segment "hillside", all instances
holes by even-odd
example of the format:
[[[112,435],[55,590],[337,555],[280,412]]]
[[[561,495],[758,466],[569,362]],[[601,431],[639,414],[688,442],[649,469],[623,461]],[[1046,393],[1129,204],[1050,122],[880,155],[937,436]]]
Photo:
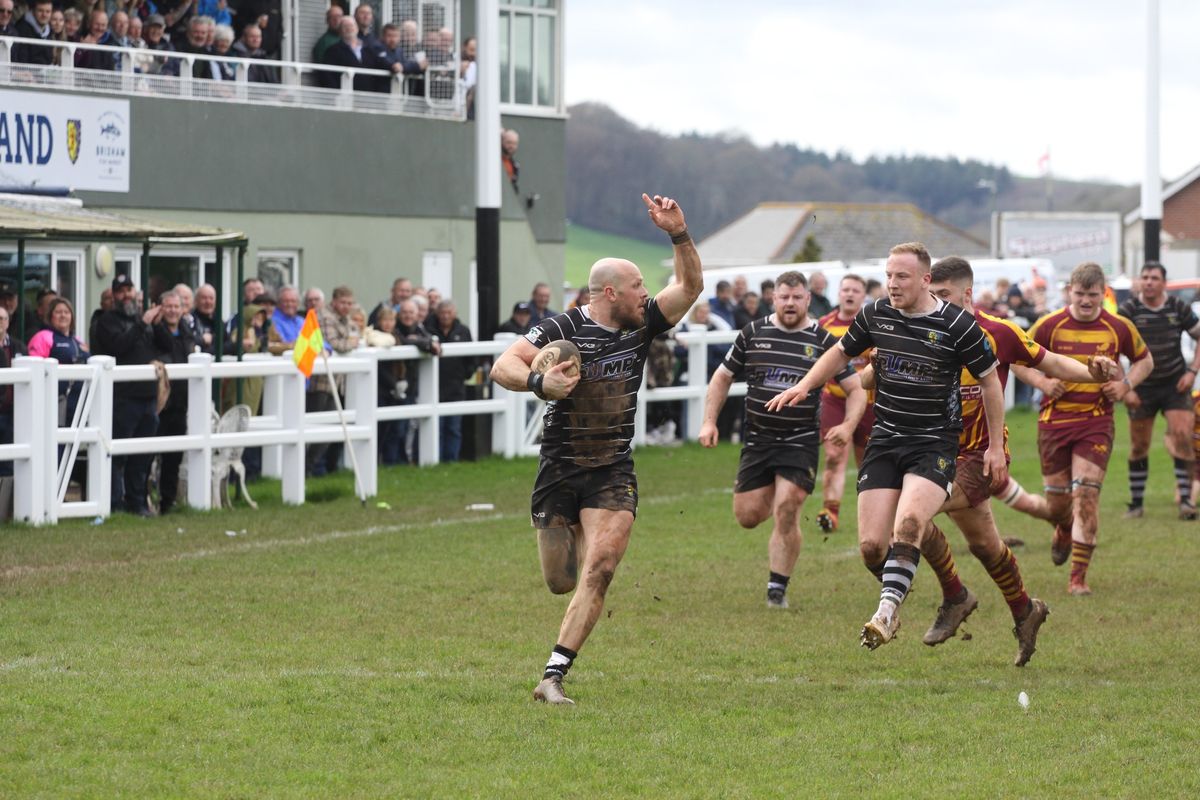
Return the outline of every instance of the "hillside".
[[[872,158],[859,163],[842,153],[831,155],[782,143],[760,148],[742,136],[686,134],[675,137],[638,127],[601,103],[583,103],[571,107],[567,130],[567,215],[572,224],[652,242],[656,236],[636,198],[644,191],[667,191],[680,198],[693,231],[699,240],[764,201],[909,202],[986,240],[993,200],[989,191],[978,187],[981,180],[996,182],[996,209],[1041,211],[1047,208],[1045,181],[1012,175],[1006,167],[971,161],[917,157]],[[1053,210],[1126,211],[1138,204],[1138,187],[1065,181],[1053,181]]]
[[[585,284],[591,265],[603,257],[617,257],[629,259],[638,265],[645,277],[648,289],[652,291],[662,286],[671,270],[661,266],[662,260],[671,257],[672,249],[665,235],[653,242],[602,232],[576,224],[570,224],[567,229],[566,262],[564,279],[573,289]]]

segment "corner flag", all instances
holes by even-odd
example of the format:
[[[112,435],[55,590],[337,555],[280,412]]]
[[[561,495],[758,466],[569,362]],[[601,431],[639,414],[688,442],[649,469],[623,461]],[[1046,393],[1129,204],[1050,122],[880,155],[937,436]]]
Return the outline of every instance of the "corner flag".
[[[307,378],[311,377],[315,360],[323,350],[324,344],[322,333],[313,309],[309,309],[302,327],[293,347],[293,358],[298,368]]]

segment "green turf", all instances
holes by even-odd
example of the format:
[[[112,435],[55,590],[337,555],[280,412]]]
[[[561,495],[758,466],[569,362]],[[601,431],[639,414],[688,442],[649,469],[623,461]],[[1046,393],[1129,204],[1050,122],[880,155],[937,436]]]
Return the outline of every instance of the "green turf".
[[[1200,791],[1195,564],[1200,556],[1200,527],[1174,519],[1168,459],[1160,448],[1153,454],[1149,512],[1135,525],[1119,517],[1126,493],[1123,440],[1106,488],[1090,598],[1067,597],[1065,569],[1050,566],[1046,525],[999,510],[1003,531],[1028,541],[1017,552],[1029,585],[1053,610],[1030,666],[1016,670],[1010,617],[998,592],[953,535],[961,573],[982,599],[963,636],[933,650],[919,642],[939,600],[936,583],[923,565],[898,640],[871,654],[857,646],[858,629],[876,607],[878,587],[857,561],[851,502],[840,532],[826,538],[813,530],[814,501],[805,510],[807,538],[784,613],[764,608],[766,528],[746,533],[732,524],[729,490],[738,456],[735,447],[642,450],[637,454],[642,503],[633,541],[611,591],[606,613],[566,682],[577,708],[547,708],[528,697],[554,639],[565,601],[542,588],[526,503],[536,464],[531,460],[384,471],[380,496],[392,509],[360,508],[345,475],[314,481],[309,506],[283,508],[271,481],[254,485],[260,512],[186,513],[149,521],[120,517],[96,527],[80,520],[41,530],[9,525],[0,534],[0,797],[963,797],[1195,797]],[[1031,415],[1011,417],[1016,474],[1030,489],[1039,485]],[[466,512],[471,502],[493,502],[495,513]],[[1032,699],[1027,712],[1016,703],[1021,690]]]
[[[571,223],[567,229],[565,280],[572,287],[582,286],[586,282],[591,265],[600,258],[613,256],[629,259],[640,267],[652,292],[662,287],[671,273],[669,268],[661,266],[661,261],[672,258],[672,248],[664,233],[661,244],[605,233]]]

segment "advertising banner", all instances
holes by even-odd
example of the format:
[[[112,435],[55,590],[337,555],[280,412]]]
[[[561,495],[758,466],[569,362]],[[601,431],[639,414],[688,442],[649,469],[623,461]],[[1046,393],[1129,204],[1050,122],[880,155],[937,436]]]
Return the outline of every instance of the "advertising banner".
[[[70,189],[128,193],[131,141],[129,100],[78,96],[65,94],[0,90],[0,188]]]
[[[1120,213],[1054,212],[1002,212],[999,216],[999,258],[1048,258],[1054,263],[1056,279],[1065,280],[1077,265],[1086,261],[1097,262],[1109,276],[1120,273],[1122,254],[1122,224]]]

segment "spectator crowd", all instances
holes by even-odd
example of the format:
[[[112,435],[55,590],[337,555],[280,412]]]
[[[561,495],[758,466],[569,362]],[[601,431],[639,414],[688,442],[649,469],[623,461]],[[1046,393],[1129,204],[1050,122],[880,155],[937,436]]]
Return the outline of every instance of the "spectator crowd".
[[[472,333],[459,317],[456,303],[432,287],[419,287],[406,277],[395,279],[387,296],[366,310],[349,287],[336,287],[328,298],[322,289],[284,286],[271,293],[257,277],[242,284],[242,312],[222,321],[218,312],[216,291],[212,285],[167,287],[152,279],[148,309],[129,276],[119,273],[104,292],[88,326],[87,342],[75,337],[75,312],[69,299],[43,288],[20,321],[16,319],[17,299],[12,287],[0,285],[0,368],[10,366],[14,357],[27,354],[53,358],[64,364],[84,363],[92,355],[111,355],[118,364],[184,364],[192,352],[261,353],[279,356],[291,350],[301,331],[308,310],[314,311],[329,354],[348,354],[361,347],[415,346],[420,352],[441,356],[443,343],[472,341]],[[647,369],[648,387],[686,385],[689,376],[688,349],[673,338],[678,331],[733,331],[773,312],[774,281],[764,279],[755,292],[742,277],[716,283],[714,296],[700,301],[685,320],[653,343]],[[184,381],[167,381],[163,370],[158,382],[119,382],[114,386],[113,438],[183,435],[187,428],[187,388]],[[977,307],[1026,327],[1048,312],[1046,281],[1037,277],[1020,287],[1003,280],[976,295]],[[153,513],[148,487],[153,455],[113,458],[112,509],[145,515]],[[419,459],[418,421],[397,420],[378,423],[378,458],[383,465],[416,464]],[[419,385],[410,360],[382,360],[378,374],[377,404],[384,407],[418,402]],[[472,387],[483,383],[483,365],[474,357],[442,358],[438,372],[438,396],[447,403],[469,399]],[[498,332],[521,335],[554,314],[551,286],[537,282],[527,299],[517,302]],[[647,441],[659,444],[676,442],[687,424],[685,403],[661,402],[649,406]],[[223,382],[218,402],[221,412],[240,402],[261,414],[262,377]],[[158,477],[158,513],[166,513],[176,504],[182,453],[163,453]],[[333,390],[345,396],[341,378],[331,387],[329,377],[316,373],[307,384],[306,411],[333,411]],[[463,449],[463,417],[440,417],[440,461],[458,461]],[[339,467],[341,445],[313,444],[306,451],[306,472],[317,477]],[[80,384],[60,383],[57,409],[59,426],[71,426],[80,397]],[[837,304],[822,273],[809,275],[814,318]],[[13,387],[0,391],[0,444],[13,441]],[[738,441],[742,413],[731,401],[717,422],[723,438]],[[721,362],[728,345],[709,345],[702,366],[707,380]],[[248,448],[242,456],[250,479],[262,474],[261,448]],[[571,308],[590,302],[585,286],[572,297]],[[866,281],[868,298],[881,297],[883,290],[877,281]],[[11,472],[11,462],[0,462],[0,470]]]
[[[0,35],[47,42],[71,42],[133,49],[132,53],[82,49],[74,51],[74,68],[120,72],[127,68],[122,59],[130,58],[133,73],[179,77],[187,61],[170,53],[195,56],[190,72],[193,79],[228,81],[237,80],[236,65],[204,57],[214,56],[272,61],[281,59],[283,38],[279,0],[123,0],[28,0],[27,4],[0,0]],[[327,29],[311,50],[314,64],[385,71],[404,80],[405,93],[425,96],[427,80],[431,82],[428,95],[447,100],[461,89],[470,108],[476,82],[474,37],[467,37],[457,49],[453,30],[443,27],[420,31],[416,20],[408,19],[377,28],[372,7],[364,2],[349,15],[335,2],[326,13]],[[13,63],[60,67],[68,55],[64,48],[18,43],[11,48],[10,59]],[[354,90],[391,92],[392,78],[381,75],[360,75],[353,77]],[[247,81],[258,83],[280,83],[280,69],[266,64],[247,69]],[[341,72],[316,72],[316,84],[331,89],[341,88]]]

